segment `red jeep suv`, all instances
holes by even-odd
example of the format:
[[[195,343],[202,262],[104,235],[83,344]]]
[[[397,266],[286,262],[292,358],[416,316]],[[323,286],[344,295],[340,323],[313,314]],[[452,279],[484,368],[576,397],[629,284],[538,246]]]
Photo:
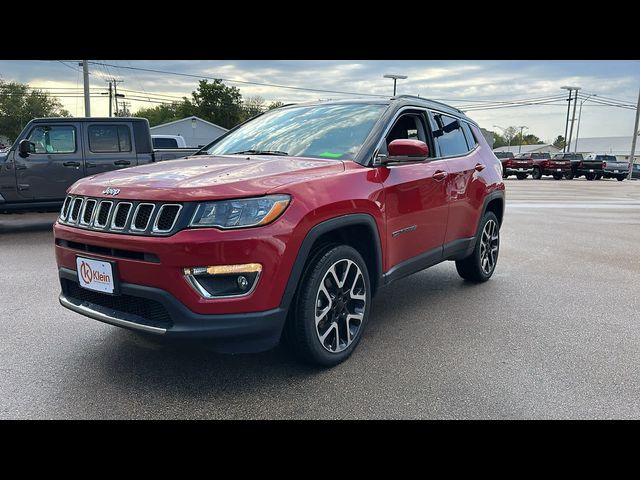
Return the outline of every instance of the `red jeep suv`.
[[[327,367],[345,360],[358,345],[369,317],[373,298],[386,284],[446,260],[455,261],[458,273],[470,282],[484,282],[492,276],[497,262],[505,198],[501,167],[476,124],[457,109],[418,97],[400,96],[385,100],[322,102],[287,106],[264,113],[231,130],[191,157],[100,174],[79,180],[70,189],[54,228],[56,256],[62,291],[59,298],[63,306],[93,319],[138,331],[167,336],[208,336],[216,350],[230,352],[261,351],[275,346],[282,338],[301,359]]]

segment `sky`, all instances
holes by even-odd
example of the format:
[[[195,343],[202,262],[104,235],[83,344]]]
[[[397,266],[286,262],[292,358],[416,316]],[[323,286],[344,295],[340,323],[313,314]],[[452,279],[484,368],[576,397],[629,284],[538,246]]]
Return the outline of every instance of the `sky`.
[[[546,142],[551,142],[559,135],[564,135],[568,93],[562,86],[579,86],[585,95],[596,94],[583,103],[579,137],[630,136],[634,125],[635,111],[640,85],[640,61],[568,61],[454,60],[450,61],[338,60],[226,60],[222,61],[168,60],[90,60],[90,85],[92,93],[99,96],[91,98],[91,116],[108,116],[108,102],[106,94],[107,79],[116,78],[124,81],[117,86],[130,104],[131,111],[190,95],[196,89],[199,77],[222,78],[227,85],[238,87],[244,99],[260,95],[267,103],[274,101],[293,103],[323,99],[340,99],[368,95],[393,95],[393,80],[383,78],[383,74],[397,74],[409,76],[406,80],[398,80],[398,94],[410,94],[441,101],[460,108],[487,130],[501,131],[494,127],[526,126],[525,133],[533,133]],[[82,75],[77,60],[0,61],[0,79],[25,83],[57,94],[64,106],[74,116],[84,116],[83,98],[70,96],[82,94]],[[531,103],[530,99],[552,103],[504,108],[505,102],[524,101]],[[190,77],[136,70],[130,67],[194,75]],[[632,108],[623,108],[600,104],[614,99]],[[326,92],[302,90],[298,88],[334,91]],[[240,83],[252,82],[271,86]]]

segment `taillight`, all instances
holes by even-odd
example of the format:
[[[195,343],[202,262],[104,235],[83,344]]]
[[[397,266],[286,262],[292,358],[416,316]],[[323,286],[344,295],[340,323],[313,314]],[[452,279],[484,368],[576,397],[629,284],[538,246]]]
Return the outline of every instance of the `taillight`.
[[[511,159],[510,159],[506,161],[505,164],[508,167],[512,166],[513,163]]]
[[[607,164],[606,161],[603,161],[603,163],[602,168],[606,168]]]
[[[583,167],[583,163],[584,162],[580,161],[578,166],[580,167],[578,168],[582,168]]]

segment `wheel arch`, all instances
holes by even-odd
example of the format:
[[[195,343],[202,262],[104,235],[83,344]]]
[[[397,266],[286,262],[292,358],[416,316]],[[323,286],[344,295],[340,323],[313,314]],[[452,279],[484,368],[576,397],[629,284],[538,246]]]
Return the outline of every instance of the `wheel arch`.
[[[300,280],[309,259],[313,251],[320,246],[328,243],[335,242],[352,246],[363,256],[368,269],[373,295],[378,290],[382,276],[382,252],[380,235],[374,218],[368,214],[348,214],[321,222],[310,229],[306,235],[298,252],[287,283],[280,307],[288,309],[297,291]]]

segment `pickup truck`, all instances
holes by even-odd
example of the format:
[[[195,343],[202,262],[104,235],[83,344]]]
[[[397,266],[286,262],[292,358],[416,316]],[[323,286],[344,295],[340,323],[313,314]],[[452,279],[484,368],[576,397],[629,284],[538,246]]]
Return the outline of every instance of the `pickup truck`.
[[[183,157],[194,153],[199,149],[153,149],[148,121],[143,118],[40,118],[32,120],[27,124],[5,156],[0,156],[0,213],[20,211],[55,211],[61,207],[68,188],[81,178],[113,170]]]
[[[594,153],[587,156],[585,160],[590,161],[603,162],[602,165],[603,168],[602,177],[607,178],[615,178],[619,181],[623,181],[628,176],[629,168],[629,162],[618,161],[615,155],[607,154],[596,154]],[[600,178],[598,175],[596,179]]]
[[[601,177],[603,173],[603,161],[599,160],[588,160],[584,158],[582,154],[574,153],[560,153],[553,156],[552,160],[556,161],[571,160],[571,172],[564,176],[569,180],[584,175],[587,180],[593,180]]]
[[[530,154],[523,154],[523,158],[528,158],[532,160],[533,164],[533,168],[532,179],[539,179],[543,176],[553,176],[554,179],[559,180],[571,173],[571,162],[567,159],[560,159],[552,158],[550,153],[535,152]]]
[[[511,175],[516,175],[517,180],[523,180],[527,178],[527,176],[533,172],[533,161],[529,158],[523,158],[511,157],[507,158],[499,158],[502,165],[503,175],[504,180]]]

